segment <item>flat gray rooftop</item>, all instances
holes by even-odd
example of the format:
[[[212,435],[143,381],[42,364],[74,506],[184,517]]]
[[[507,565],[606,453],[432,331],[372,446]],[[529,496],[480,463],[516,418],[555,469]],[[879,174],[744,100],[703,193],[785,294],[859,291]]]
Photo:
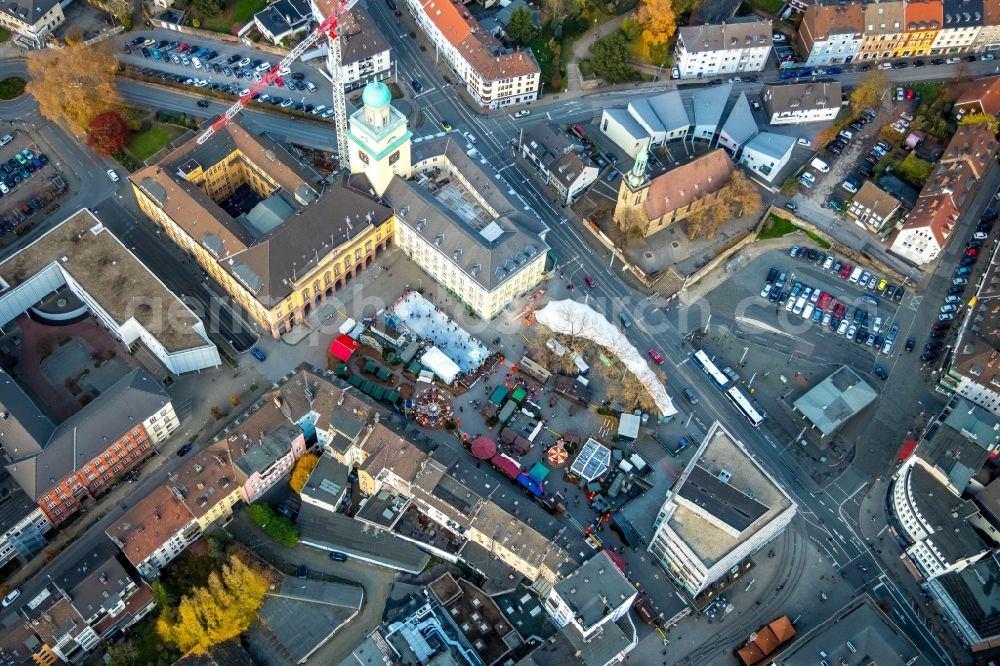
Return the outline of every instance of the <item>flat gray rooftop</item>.
[[[749,527],[767,512],[768,508],[748,495],[712,474],[697,464],[677,494],[698,506],[712,516],[741,532]]]

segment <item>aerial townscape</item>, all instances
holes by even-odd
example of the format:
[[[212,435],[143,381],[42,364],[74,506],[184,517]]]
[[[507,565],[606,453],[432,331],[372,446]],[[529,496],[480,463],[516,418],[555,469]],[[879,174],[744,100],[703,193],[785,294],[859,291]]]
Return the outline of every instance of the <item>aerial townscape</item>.
[[[173,666],[987,666],[1000,663],[1000,256],[1000,2],[994,0],[0,0],[0,665]]]

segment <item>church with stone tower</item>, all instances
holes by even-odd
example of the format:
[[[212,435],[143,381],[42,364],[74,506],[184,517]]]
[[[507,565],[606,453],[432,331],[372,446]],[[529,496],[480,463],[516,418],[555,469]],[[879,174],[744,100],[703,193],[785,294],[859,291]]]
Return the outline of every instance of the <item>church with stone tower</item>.
[[[619,228],[626,232],[634,229],[645,238],[677,222],[681,221],[697,210],[710,206],[721,198],[725,198],[735,166],[725,150],[716,149],[689,163],[671,170],[653,179],[647,176],[648,143],[639,150],[632,169],[622,177],[613,218]]]

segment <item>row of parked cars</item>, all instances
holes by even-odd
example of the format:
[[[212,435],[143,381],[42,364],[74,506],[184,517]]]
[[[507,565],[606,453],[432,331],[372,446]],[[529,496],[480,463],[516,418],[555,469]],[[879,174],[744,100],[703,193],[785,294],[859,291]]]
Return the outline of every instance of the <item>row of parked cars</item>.
[[[946,337],[963,303],[963,294],[967,287],[975,264],[998,216],[995,210],[987,210],[982,215],[974,233],[968,241],[962,258],[952,277],[952,283],[939,310],[938,320],[933,324],[928,340],[920,359],[926,362],[935,360],[944,346],[942,339]]]
[[[206,47],[185,43],[163,40],[159,42],[140,36],[124,47],[126,51],[131,53],[134,48],[138,48],[144,57],[190,67],[207,72],[258,82],[262,81],[264,76],[273,66],[266,61],[237,54],[233,54],[223,60],[217,52]],[[318,88],[312,83],[304,80],[304,75],[300,72],[292,73],[287,67],[279,71],[279,76],[274,79],[272,84],[278,87],[286,87],[291,90],[314,92]]]
[[[795,246],[789,250],[790,257],[796,258],[820,265],[823,269],[837,274],[839,278],[850,282],[863,289],[877,293],[887,299],[899,303],[905,294],[905,287],[891,283],[886,278],[881,278],[859,266],[855,266],[848,262],[840,261],[817,250]],[[876,306],[879,301],[875,297],[866,294],[861,297]]]
[[[211,90],[240,97],[249,93],[251,89],[243,88],[237,84],[229,84],[209,81],[152,69],[145,69],[140,72],[145,76]],[[331,118],[334,111],[325,105],[315,105],[265,93],[255,93],[251,98],[261,103],[266,103],[308,113],[324,118]],[[197,106],[204,108],[209,107],[209,100],[202,99],[197,102]]]
[[[887,324],[880,315],[873,317],[861,306],[851,307],[829,292],[797,281],[786,291],[782,290],[786,282],[786,273],[773,266],[767,275],[761,296],[779,304],[784,303],[785,311],[826,327],[834,333],[878,349],[886,354],[890,353],[898,332],[898,326]]]
[[[0,196],[8,194],[21,183],[28,180],[34,172],[40,169],[49,163],[48,157],[43,154],[36,155],[29,149],[23,149],[12,158],[0,165]]]

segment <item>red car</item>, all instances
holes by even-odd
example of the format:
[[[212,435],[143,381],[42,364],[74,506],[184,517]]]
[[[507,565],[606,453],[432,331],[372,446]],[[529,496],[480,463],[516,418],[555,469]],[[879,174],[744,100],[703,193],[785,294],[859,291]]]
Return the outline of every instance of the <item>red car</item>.
[[[827,305],[829,302],[831,297],[829,293],[823,291],[817,303],[819,310],[825,310]]]
[[[842,318],[845,314],[846,310],[846,305],[842,303],[838,303],[834,313],[836,317]]]
[[[283,87],[284,83],[281,77],[277,77],[274,79],[274,83],[279,87]]]
[[[847,279],[851,274],[853,267],[850,263],[845,263],[840,272],[838,276],[842,279]]]
[[[970,257],[974,257],[978,256],[979,252],[979,249],[975,248],[968,248],[965,253],[965,255]]]
[[[179,54],[183,54],[187,52],[189,48],[189,44],[185,43],[181,43],[178,48],[177,53]]]
[[[839,302],[836,298],[831,298],[825,310],[830,313],[835,313]]]
[[[590,289],[594,289],[596,286],[596,281],[590,275],[585,275],[583,279],[586,284]]]
[[[648,353],[651,358],[659,365],[664,364],[664,359],[658,351],[654,349],[650,349]]]

